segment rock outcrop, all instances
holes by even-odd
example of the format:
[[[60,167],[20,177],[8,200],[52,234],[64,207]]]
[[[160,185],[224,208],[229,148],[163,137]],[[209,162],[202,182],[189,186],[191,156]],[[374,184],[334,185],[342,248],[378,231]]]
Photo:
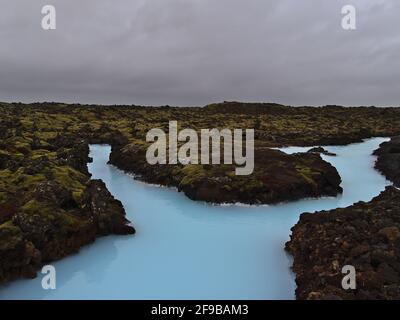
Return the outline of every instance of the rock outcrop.
[[[135,229],[129,225],[129,221],[125,217],[125,212],[122,203],[118,200],[115,199],[107,189],[103,181],[99,180],[90,180],[81,201],[83,205],[83,208],[97,227],[97,234],[101,235],[116,234],[123,235],[135,233]]]
[[[10,219],[0,225],[0,283],[20,277],[34,277],[38,268],[43,263],[50,262],[79,251],[80,247],[95,241],[96,237],[112,234],[126,235],[135,233],[135,229],[129,225],[129,221],[125,217],[125,212],[121,203],[111,195],[102,181],[98,180],[89,180],[80,200],[75,200],[72,193],[63,186],[54,181],[46,181],[37,185],[34,190],[25,196],[24,205],[18,208],[2,207],[2,211],[11,212]]]
[[[328,151],[322,147],[315,147],[313,148],[312,148],[307,151],[308,153],[312,153],[323,154],[329,156],[335,156],[337,155]]]
[[[34,277],[41,265],[77,252],[81,247],[94,241],[97,237],[112,234],[124,235],[136,233],[126,218],[122,204],[111,195],[102,181],[91,179],[86,164],[90,161],[88,144],[90,141],[116,143],[124,142],[120,132],[104,126],[95,129],[85,126],[73,130],[63,123],[71,112],[67,110],[51,119],[54,114],[51,110],[46,110],[41,119],[34,111],[25,113],[23,109],[10,107],[4,108],[0,107],[4,120],[0,121],[0,207],[0,284],[21,277]]]
[[[383,173],[387,178],[389,180],[393,182],[395,186],[400,187],[400,136],[396,137],[393,137],[390,141],[382,143],[378,149],[373,153],[378,157],[375,165],[376,169]]]
[[[360,202],[347,208],[315,213],[306,213],[302,214],[299,222],[293,227],[291,239],[286,245],[286,250],[294,256],[293,269],[296,275],[297,290],[295,295],[299,299],[400,299],[400,191],[393,187],[388,187],[383,193],[368,203]],[[347,265],[354,266],[356,271],[356,290],[344,290],[342,286],[342,279],[346,275],[342,273],[342,268]]]
[[[336,169],[327,162],[323,161],[319,155],[302,153],[302,154],[289,155],[279,151],[266,148],[256,148],[255,155],[254,172],[248,176],[235,176],[235,165],[191,165],[187,166],[177,165],[148,165],[145,154],[146,149],[134,144],[121,147],[113,147],[110,158],[110,163],[126,171],[134,174],[140,179],[146,182],[175,187],[191,199],[215,203],[270,204],[309,197],[334,196],[342,192],[341,179]]]

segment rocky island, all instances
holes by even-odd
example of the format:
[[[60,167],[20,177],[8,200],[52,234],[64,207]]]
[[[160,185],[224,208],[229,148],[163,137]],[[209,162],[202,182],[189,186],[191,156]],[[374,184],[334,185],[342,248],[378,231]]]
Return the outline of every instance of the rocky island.
[[[191,199],[215,203],[271,204],[283,201],[302,199],[306,197],[335,196],[342,192],[340,176],[334,167],[322,160],[320,156],[315,154],[302,154],[288,155],[280,151],[264,148],[256,148],[255,153],[255,172],[249,176],[236,176],[232,165],[191,165],[187,166],[177,165],[148,165],[145,155],[146,148],[141,148],[134,144],[113,148],[110,158],[110,163],[128,172],[133,173],[140,179],[146,182],[167,186],[175,187]]]

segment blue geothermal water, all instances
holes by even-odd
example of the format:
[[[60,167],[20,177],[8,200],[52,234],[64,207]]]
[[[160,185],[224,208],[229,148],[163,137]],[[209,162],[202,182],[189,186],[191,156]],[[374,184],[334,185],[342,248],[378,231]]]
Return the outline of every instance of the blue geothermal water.
[[[294,276],[290,269],[291,257],[286,254],[283,248],[290,235],[290,229],[298,220],[301,213],[348,206],[361,200],[368,201],[382,191],[390,183],[373,168],[375,158],[371,154],[386,138],[374,138],[361,143],[344,146],[328,146],[326,150],[336,153],[338,157],[322,156],[337,168],[343,180],[344,194],[334,198],[309,199],[271,206],[216,206],[190,200],[175,190],[148,185],[135,180],[130,176],[107,164],[111,147],[103,145],[91,145],[91,152],[94,162],[88,165],[93,178],[104,180],[112,194],[123,203],[128,217],[138,231],[135,236],[111,236],[99,239],[94,244],[82,248],[80,253],[55,262],[57,290],[43,290],[41,284],[43,276],[39,271],[38,278],[31,280],[20,280],[0,288],[0,299],[293,299],[295,288]],[[282,150],[289,153],[304,151],[310,148],[287,148]]]

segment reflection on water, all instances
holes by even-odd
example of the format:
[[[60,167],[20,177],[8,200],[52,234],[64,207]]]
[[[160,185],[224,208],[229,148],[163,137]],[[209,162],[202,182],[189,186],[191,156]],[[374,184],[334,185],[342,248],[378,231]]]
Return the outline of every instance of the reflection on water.
[[[359,144],[325,147],[328,151],[336,153],[338,157],[322,156],[337,168],[343,180],[344,194],[335,198],[311,199],[271,206],[216,206],[192,201],[174,190],[147,185],[137,181],[117,169],[106,164],[110,151],[110,146],[91,145],[91,152],[94,162],[88,166],[94,178],[103,179],[114,196],[123,202],[129,219],[133,222],[138,232],[135,236],[114,236],[98,239],[95,244],[82,248],[79,254],[68,257],[54,264],[57,270],[57,290],[45,291],[41,288],[41,274],[37,279],[18,281],[0,289],[0,299],[293,299],[295,287],[294,276],[290,270],[291,258],[283,251],[284,244],[289,238],[291,228],[297,221],[301,213],[347,206],[360,200],[367,201],[377,195],[389,184],[373,167],[375,159],[371,154],[386,139],[374,138]],[[310,148],[287,148],[283,150],[288,153],[304,151]]]

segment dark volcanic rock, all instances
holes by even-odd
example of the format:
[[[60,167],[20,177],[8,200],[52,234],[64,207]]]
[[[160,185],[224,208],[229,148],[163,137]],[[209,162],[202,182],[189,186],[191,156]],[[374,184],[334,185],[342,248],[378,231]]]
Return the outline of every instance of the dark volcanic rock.
[[[146,182],[175,187],[186,194],[190,199],[216,203],[234,203],[238,202],[250,204],[269,204],[308,197],[335,196],[342,192],[341,179],[336,169],[327,162],[323,161],[319,155],[306,153],[291,155],[267,148],[256,148],[255,153],[255,164],[254,172],[248,176],[238,176],[234,174],[235,167],[231,165],[194,165],[190,166],[172,165],[149,165],[146,160],[145,148],[132,144],[121,147],[113,146],[110,158],[110,163],[123,170],[133,173]]]
[[[375,167],[386,176],[388,180],[390,180],[398,187],[400,187],[400,136],[392,138],[389,142],[382,143],[379,148],[373,153],[379,157],[376,162]]]
[[[335,156],[337,155],[326,150],[322,147],[314,147],[307,151],[309,153],[314,153],[323,154],[329,156]]]
[[[78,251],[82,246],[95,241],[96,237],[112,234],[134,234],[135,230],[125,217],[125,212],[121,202],[115,199],[106,188],[105,184],[100,180],[90,180],[78,204],[69,190],[54,181],[48,181],[38,184],[27,197],[27,202],[18,210],[13,208],[12,220],[0,225],[0,259],[5,256],[9,260],[7,264],[0,263],[0,282],[7,281],[23,276],[35,276],[35,270],[43,263],[53,261]],[[10,212],[10,205],[6,206],[3,205],[0,210]]]
[[[0,153],[0,170],[3,170],[7,168],[8,167],[8,163],[11,157],[8,154],[4,153]]]
[[[3,136],[8,137],[9,141],[0,147],[0,284],[21,277],[34,277],[42,264],[56,260],[77,252],[81,247],[94,241],[96,237],[112,234],[133,234],[135,230],[126,218],[122,204],[111,195],[102,181],[97,180],[91,181],[87,166],[89,150],[88,145],[89,141],[99,142],[122,143],[126,142],[119,133],[104,127],[101,131],[85,128],[78,132],[72,133],[42,134],[38,128],[39,124],[34,121],[35,134],[31,140],[19,138],[15,142],[13,136],[7,133],[12,129],[3,129]],[[45,140],[39,138],[40,135],[49,138]],[[18,124],[19,132],[24,129]],[[99,137],[100,132],[105,136]]]
[[[291,240],[286,244],[286,248],[294,257],[293,269],[296,274],[296,298],[301,299],[329,299],[333,297],[344,299],[400,299],[400,191],[393,187],[388,187],[383,193],[368,203],[360,202],[347,208],[315,213],[302,213],[300,220],[292,229]],[[344,276],[341,272],[344,265],[353,265],[356,270],[357,290],[343,290],[341,283]]]
[[[40,201],[44,201],[55,205],[67,210],[78,207],[78,205],[73,197],[72,192],[60,184],[55,181],[46,181],[41,183],[40,183],[35,187],[33,191],[29,196],[30,198],[34,198]]]
[[[332,106],[318,108],[308,107],[293,107],[271,104],[228,102],[200,108],[121,106],[102,106],[58,103],[50,102],[28,104],[0,103],[0,283],[16,277],[32,276],[42,262],[54,260],[77,251],[83,245],[94,241],[97,236],[109,233],[132,233],[133,229],[128,226],[121,204],[106,192],[104,185],[97,183],[88,184],[90,177],[86,164],[90,161],[88,143],[104,143],[112,145],[111,162],[120,168],[140,175],[147,181],[176,187],[193,199],[217,202],[269,203],[323,195],[335,195],[340,191],[340,178],[335,169],[320,158],[318,154],[286,155],[268,148],[286,146],[307,146],[341,144],[360,141],[367,137],[395,136],[400,134],[400,108],[377,108],[373,107],[351,108]],[[153,128],[167,129],[169,120],[179,121],[179,126],[198,130],[205,128],[255,129],[257,161],[255,173],[250,177],[236,177],[231,166],[148,166],[145,160],[146,133]],[[388,239],[396,236],[396,229],[386,229],[382,227],[381,236]],[[380,268],[391,275],[389,267],[384,265]],[[102,197],[95,196],[97,187]],[[377,260],[380,256],[380,252],[374,254]]]
[[[22,233],[18,228],[9,223],[0,225],[0,283],[12,280],[16,278],[24,277],[25,278],[32,278],[36,276],[36,269],[40,266],[41,257],[40,253],[31,242],[24,240]]]
[[[86,141],[79,142],[74,148],[70,149],[66,149],[62,148],[58,149],[57,153],[57,157],[60,165],[65,165],[69,166],[86,174],[89,175],[87,167],[87,163],[91,162],[91,160],[88,156],[89,152],[89,148]]]
[[[16,212],[17,212],[17,208],[13,203],[9,202],[1,204],[0,205],[0,224],[1,224],[11,219]]]
[[[125,235],[126,234],[135,234],[135,229],[129,225],[129,221],[125,217],[125,211],[120,201],[115,199],[107,189],[103,181],[99,180],[91,180],[83,196],[82,201],[84,207],[89,213],[94,222],[98,227],[98,233],[102,235],[115,234]]]

